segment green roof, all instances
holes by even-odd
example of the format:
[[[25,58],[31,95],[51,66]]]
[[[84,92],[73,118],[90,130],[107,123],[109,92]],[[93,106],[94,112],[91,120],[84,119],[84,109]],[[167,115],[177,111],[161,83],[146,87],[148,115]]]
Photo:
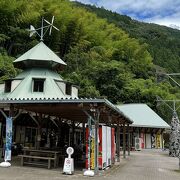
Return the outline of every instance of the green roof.
[[[19,74],[19,75],[12,80],[15,81],[16,85],[15,84],[15,89],[12,90],[12,92],[6,93],[4,92],[4,88],[1,84],[0,91],[0,100],[5,99],[14,99],[18,100],[27,99],[48,99],[67,98],[77,98],[77,95],[71,94],[72,95],[67,95],[64,93],[62,88],[58,86],[57,82],[63,82],[63,80],[60,75],[53,71],[49,69],[39,68],[31,68],[33,69],[28,69]],[[33,88],[32,87],[33,83],[33,79],[44,79],[44,91],[42,92],[33,92]]]
[[[15,67],[16,65],[19,66],[32,67],[32,63],[35,63],[35,65],[39,63],[41,63],[40,65],[42,65],[42,63],[47,63],[51,64],[51,66],[62,65],[66,65],[66,63],[62,60],[50,49],[42,42],[39,43],[28,51],[14,61]]]
[[[118,105],[117,107],[128,117],[132,120],[133,120],[133,124],[130,126],[139,127],[143,127],[160,128],[170,128],[170,126],[156,113],[148,106],[145,104],[126,104],[122,105]]]

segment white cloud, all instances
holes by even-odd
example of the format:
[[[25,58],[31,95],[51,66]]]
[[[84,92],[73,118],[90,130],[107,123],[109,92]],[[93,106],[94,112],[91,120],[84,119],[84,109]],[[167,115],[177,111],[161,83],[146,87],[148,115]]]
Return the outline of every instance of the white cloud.
[[[151,22],[159,24],[168,26],[171,24],[175,24],[179,26],[180,26],[180,0],[77,0],[83,3],[92,4],[94,4],[100,7],[102,6],[107,9],[118,12],[119,13],[128,15],[135,19],[141,20],[142,21]]]
[[[159,15],[152,17],[144,19],[144,21],[148,22],[152,22],[158,24],[168,26],[173,24],[179,26],[180,26],[180,12],[179,12],[172,14],[173,15],[165,16],[163,17]]]

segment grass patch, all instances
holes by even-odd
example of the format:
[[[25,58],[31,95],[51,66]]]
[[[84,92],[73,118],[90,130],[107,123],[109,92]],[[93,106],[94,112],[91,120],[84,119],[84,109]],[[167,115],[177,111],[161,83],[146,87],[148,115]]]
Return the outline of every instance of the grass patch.
[[[180,170],[173,170],[176,172],[180,173]]]

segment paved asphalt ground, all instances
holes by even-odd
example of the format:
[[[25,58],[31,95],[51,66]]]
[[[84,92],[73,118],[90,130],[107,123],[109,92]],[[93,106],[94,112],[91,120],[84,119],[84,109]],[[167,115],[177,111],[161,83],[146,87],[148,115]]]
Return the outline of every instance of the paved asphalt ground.
[[[99,175],[94,177],[84,177],[81,171],[76,170],[74,175],[62,175],[62,169],[54,169],[48,170],[44,168],[39,168],[24,166],[22,167],[18,164],[14,164],[9,168],[0,168],[0,180],[54,180],[75,179],[82,180],[87,179],[110,180],[108,179],[115,180],[172,180],[180,180],[180,170],[178,173],[178,159],[170,157],[169,158],[167,150],[166,152],[159,150],[145,150],[138,152],[132,152],[130,157],[121,160],[120,164],[117,164],[105,171],[101,171]]]

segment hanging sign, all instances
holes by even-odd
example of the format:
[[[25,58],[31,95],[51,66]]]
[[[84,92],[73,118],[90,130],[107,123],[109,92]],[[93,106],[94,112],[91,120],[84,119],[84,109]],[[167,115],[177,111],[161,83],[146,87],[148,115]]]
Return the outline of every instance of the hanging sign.
[[[11,159],[11,153],[12,139],[12,117],[8,117],[10,118],[6,118],[6,135],[5,150],[5,159],[4,157],[5,161],[10,161]]]

